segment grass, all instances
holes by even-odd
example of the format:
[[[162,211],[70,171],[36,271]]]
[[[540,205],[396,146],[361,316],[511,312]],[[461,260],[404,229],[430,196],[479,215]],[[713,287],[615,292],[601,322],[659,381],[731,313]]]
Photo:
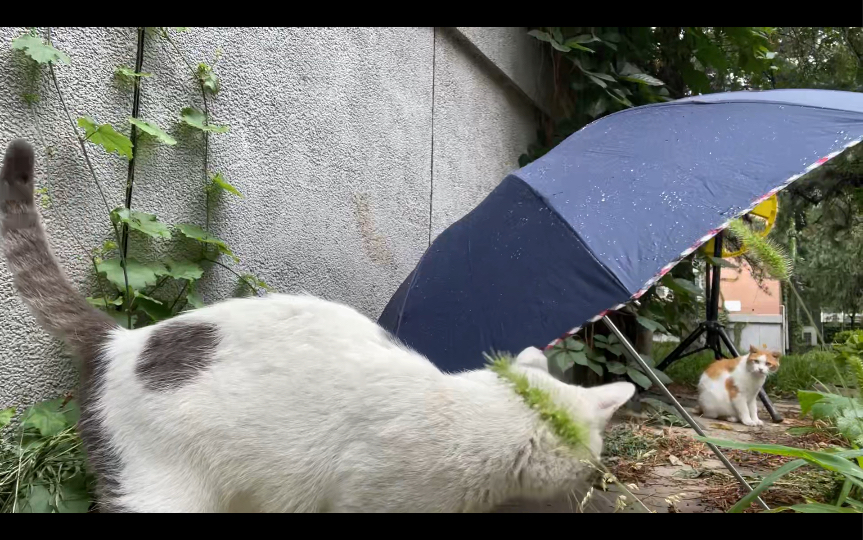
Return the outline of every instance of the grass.
[[[764,386],[767,393],[775,397],[794,397],[799,389],[812,389],[817,381],[830,385],[840,384],[832,361],[835,357],[834,353],[814,350],[801,355],[789,355],[781,357],[779,371],[768,378]],[[687,357],[674,363],[666,370],[666,374],[675,382],[691,386],[697,386],[701,374],[714,359],[712,351],[703,351],[697,354]],[[677,345],[673,343],[655,343],[653,355],[658,364]],[[854,380],[845,373],[841,373],[848,380]]]
[[[18,421],[8,422],[11,418],[5,415],[8,424],[0,427],[0,513],[20,512],[27,513],[83,513],[88,511],[91,505],[90,489],[93,480],[87,469],[85,453],[75,427],[78,415],[77,406],[66,398],[59,398],[34,405],[25,411]]]

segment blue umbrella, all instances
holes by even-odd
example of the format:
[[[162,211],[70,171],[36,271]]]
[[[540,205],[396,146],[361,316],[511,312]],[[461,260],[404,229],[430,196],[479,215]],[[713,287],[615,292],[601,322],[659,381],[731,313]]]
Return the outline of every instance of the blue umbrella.
[[[711,94],[625,110],[590,123],[535,162],[508,175],[480,205],[437,237],[385,308],[378,322],[408,346],[425,355],[443,371],[460,371],[484,366],[483,352],[506,351],[516,353],[529,346],[542,347],[642,295],[673,266],[758,203],[863,139],[863,94],[813,89]]]

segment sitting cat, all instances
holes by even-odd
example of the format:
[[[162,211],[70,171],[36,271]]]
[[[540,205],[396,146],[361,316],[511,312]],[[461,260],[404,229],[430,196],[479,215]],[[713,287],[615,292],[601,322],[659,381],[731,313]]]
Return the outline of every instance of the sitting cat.
[[[404,347],[368,318],[345,306],[308,296],[271,295],[264,298],[233,299],[132,331],[119,327],[107,315],[91,307],[71,286],[52,255],[33,198],[34,152],[28,143],[16,140],[8,147],[0,177],[0,204],[5,255],[17,289],[44,328],[65,341],[82,361],[81,422],[79,427],[98,480],[100,510],[148,512],[295,511],[443,512],[488,510],[509,498],[550,496],[579,488],[592,471],[584,462],[600,454],[604,424],[635,392],[630,383],[616,383],[588,389],[564,384],[551,377],[541,350],[525,349],[508,369],[531,389],[540,389],[579,426],[583,444],[577,449],[564,443],[558,428],[525,403],[512,381],[488,369],[458,374],[443,374],[423,356]]]
[[[709,418],[719,418],[723,417],[732,422],[740,422],[748,426],[760,426],[764,423],[758,418],[757,407],[758,394],[769,374],[778,371],[781,353],[764,351],[751,346],[749,354],[736,358],[719,360],[711,364],[701,376],[698,388],[698,402],[702,415]]]

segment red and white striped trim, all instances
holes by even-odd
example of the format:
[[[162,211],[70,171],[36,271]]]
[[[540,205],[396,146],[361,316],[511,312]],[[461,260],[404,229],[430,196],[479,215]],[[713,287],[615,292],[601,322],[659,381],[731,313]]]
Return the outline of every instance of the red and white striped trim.
[[[784,182],[753,201],[748,208],[738,214],[700,238],[671,262],[662,267],[660,271],[646,282],[641,289],[631,296],[626,303],[616,305],[589,319],[585,324],[595,323],[611,311],[615,311],[622,308],[628,303],[639,298],[644,294],[658,281],[683,259],[691,254],[721,231],[727,228],[730,222],[751,211],[759,204],[771,196],[782,190],[801,177],[831,160],[846,150],[858,144],[863,140],[863,136],[846,144],[841,150],[830,153],[807,166],[802,173],[796,174],[790,177]],[[582,327],[574,328],[547,345],[544,349],[549,349],[568,337],[577,333]]]

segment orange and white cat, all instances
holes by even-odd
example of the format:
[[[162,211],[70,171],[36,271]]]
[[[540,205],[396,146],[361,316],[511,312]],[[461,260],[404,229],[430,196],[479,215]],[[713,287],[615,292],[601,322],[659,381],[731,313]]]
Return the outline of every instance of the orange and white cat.
[[[736,358],[719,360],[711,364],[702,375],[698,387],[698,400],[701,413],[706,418],[724,418],[731,422],[739,422],[748,426],[760,426],[764,423],[758,418],[757,407],[758,394],[769,374],[779,370],[779,352],[770,352],[750,346],[750,353]]]

